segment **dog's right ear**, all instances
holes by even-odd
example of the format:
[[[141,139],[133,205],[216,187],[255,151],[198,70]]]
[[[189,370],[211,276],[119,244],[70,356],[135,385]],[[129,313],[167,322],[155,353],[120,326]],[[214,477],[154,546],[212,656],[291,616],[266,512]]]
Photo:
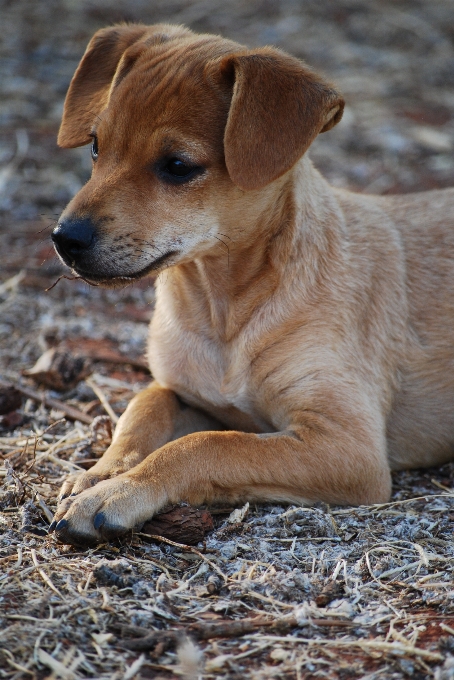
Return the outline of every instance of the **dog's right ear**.
[[[71,81],[65,102],[62,120],[58,136],[58,145],[65,148],[79,147],[91,142],[90,132],[94,121],[106,106],[112,81],[120,61],[126,49],[141,39],[147,31],[147,27],[142,25],[120,25],[99,30],[92,38],[80,63]]]

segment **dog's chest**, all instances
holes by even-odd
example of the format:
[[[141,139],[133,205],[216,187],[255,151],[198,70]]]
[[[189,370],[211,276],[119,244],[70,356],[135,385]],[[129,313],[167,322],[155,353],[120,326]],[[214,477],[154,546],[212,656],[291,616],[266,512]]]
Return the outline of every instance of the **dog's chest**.
[[[251,427],[258,430],[269,429],[258,412],[257,399],[251,385],[251,361],[240,340],[230,343],[217,342],[182,328],[177,323],[170,323],[168,318],[164,332],[162,323],[152,322],[149,343],[149,361],[152,374],[160,384],[173,390],[187,402],[214,414],[233,413],[243,414],[251,419]],[[237,418],[228,416],[228,425],[235,426]]]
[[[246,412],[250,409],[249,383],[250,364],[245,356],[240,354],[237,347],[224,345],[186,333],[184,339],[173,340],[171,334],[166,335],[165,341],[151,335],[149,356],[151,370],[154,376],[160,383],[182,395],[196,399],[201,405],[208,404],[218,407],[233,406]]]

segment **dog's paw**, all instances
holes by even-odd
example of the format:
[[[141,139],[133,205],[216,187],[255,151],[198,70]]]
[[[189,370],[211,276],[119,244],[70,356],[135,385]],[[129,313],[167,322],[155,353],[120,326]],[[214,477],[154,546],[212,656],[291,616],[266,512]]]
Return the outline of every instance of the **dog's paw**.
[[[68,476],[60,489],[60,493],[58,499],[59,504],[63,502],[68,496],[75,495],[88,488],[90,488],[99,482],[106,478],[98,475],[94,475],[88,472],[82,473],[75,473]]]
[[[85,490],[94,486],[100,482],[110,478],[118,476],[129,469],[116,463],[108,467],[102,459],[86,472],[72,474],[68,476],[61,488],[59,498],[59,503],[69,496],[79,494]]]
[[[123,475],[123,476],[101,481],[91,488],[86,489],[77,495],[72,495],[63,500],[58,507],[49,531],[55,531],[57,538],[60,542],[78,545],[91,545],[100,543],[121,535],[138,526],[146,519],[151,516],[159,509],[152,499],[151,489],[144,489],[141,484]]]

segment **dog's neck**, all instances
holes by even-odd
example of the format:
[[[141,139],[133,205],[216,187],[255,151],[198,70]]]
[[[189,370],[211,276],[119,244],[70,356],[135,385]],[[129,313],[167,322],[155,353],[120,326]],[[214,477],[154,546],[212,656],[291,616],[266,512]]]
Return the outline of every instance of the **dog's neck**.
[[[343,259],[337,252],[342,248],[342,217],[332,190],[315,169],[308,158],[303,158],[286,176],[274,183],[274,187],[268,188],[258,213],[246,229],[229,226],[219,229],[224,232],[223,243],[206,254],[190,262],[173,267],[161,276],[157,282],[157,294],[177,303],[178,314],[200,317],[203,308],[207,333],[225,341],[230,342],[260,309],[271,300],[276,289],[292,295],[292,281],[302,281],[308,300],[323,283],[323,272],[327,261]],[[229,231],[232,237],[225,236]]]

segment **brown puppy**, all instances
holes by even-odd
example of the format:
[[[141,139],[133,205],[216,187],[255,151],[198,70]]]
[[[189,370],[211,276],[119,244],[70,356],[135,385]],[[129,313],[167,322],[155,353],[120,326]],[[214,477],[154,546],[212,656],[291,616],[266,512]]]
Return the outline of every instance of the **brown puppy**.
[[[91,470],[67,484],[52,526],[66,542],[95,542],[137,526],[169,502],[211,503],[217,501],[236,503],[244,499],[355,504],[386,501],[390,494],[390,469],[440,464],[452,458],[454,438],[454,231],[452,222],[453,190],[387,198],[359,195],[330,188],[304,154],[316,135],[331,128],[342,116],[343,98],[299,61],[271,47],[251,50],[215,36],[197,35],[182,27],[123,25],[99,31],[91,41],[70,85],[58,143],[69,148],[92,142],[93,176],[65,210],[52,236],[63,261],[87,280],[112,287],[166,269],[166,275],[157,279],[157,303],[150,329],[149,360],[155,382],[132,401],[118,424],[111,447]]]

